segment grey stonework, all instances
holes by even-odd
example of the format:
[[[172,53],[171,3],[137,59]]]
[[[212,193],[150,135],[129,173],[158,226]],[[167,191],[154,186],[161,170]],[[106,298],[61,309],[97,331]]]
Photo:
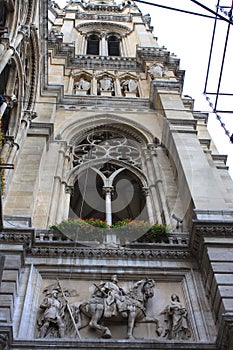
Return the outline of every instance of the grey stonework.
[[[4,25],[9,28],[0,36],[0,72],[4,78],[2,95],[8,103],[9,120],[1,153],[3,163],[14,164],[14,169],[5,169],[4,195],[2,199],[4,226],[0,236],[0,348],[16,350],[35,349],[160,349],[233,350],[233,280],[232,276],[233,244],[233,184],[227,171],[226,157],[219,154],[207,130],[208,114],[193,112],[194,100],[182,96],[184,73],[179,67],[179,59],[158,43],[152,32],[149,16],[143,16],[133,1],[116,4],[111,0],[70,1],[63,10],[53,1],[34,1],[4,1]],[[49,228],[71,217],[79,216],[104,218],[105,213],[109,222],[127,218],[146,220],[151,223],[166,224],[170,233],[169,237],[160,243],[140,243],[129,237],[120,240],[116,233],[108,230],[105,239],[72,240],[72,236]],[[45,312],[47,303],[58,305],[44,291],[59,282],[64,293],[58,297],[63,307],[56,320],[56,313]],[[147,278],[152,282],[150,296],[145,305],[127,294]],[[116,321],[112,313],[109,319],[97,316],[96,307],[103,311],[106,300],[117,314],[122,305],[117,302],[118,297],[127,304],[126,317]],[[126,291],[124,296],[117,292],[113,297],[110,288],[97,298],[93,286],[106,286],[112,275],[117,275],[119,288]],[[131,324],[127,334],[127,323],[138,305],[146,318],[157,322]],[[85,303],[89,305],[97,325],[90,322],[90,316],[84,323]],[[83,181],[89,172],[96,175],[92,182]],[[98,331],[104,328],[106,336],[113,337],[105,340]],[[79,315],[85,327],[79,329]],[[90,187],[89,198],[85,187],[85,183]],[[121,190],[117,191],[123,179]],[[91,42],[92,33],[95,39]]]

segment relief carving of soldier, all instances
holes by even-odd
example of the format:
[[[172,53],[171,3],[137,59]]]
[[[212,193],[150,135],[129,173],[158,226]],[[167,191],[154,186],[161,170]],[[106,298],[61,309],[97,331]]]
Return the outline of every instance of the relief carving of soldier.
[[[96,288],[92,296],[92,300],[98,302],[103,302],[104,304],[104,316],[107,317],[116,316],[119,311],[121,313],[126,311],[127,309],[127,300],[126,293],[123,288],[122,288],[118,286],[118,282],[117,275],[112,275],[111,277],[111,281],[100,284],[99,286],[95,285]],[[127,314],[124,315],[127,316]]]
[[[57,289],[53,289],[52,292],[47,295],[44,299],[40,306],[40,309],[43,310],[43,314],[39,322],[38,323],[40,331],[39,333],[39,337],[44,338],[46,337],[49,330],[49,328],[55,328],[58,332],[59,337],[62,338],[64,337],[64,332],[65,326],[63,321],[64,315],[64,309],[65,305],[59,300],[58,296],[59,292]]]
[[[163,336],[167,338],[167,339],[186,340],[191,336],[190,330],[188,324],[188,317],[186,308],[184,308],[180,301],[179,296],[175,294],[171,294],[171,300],[170,302],[161,313],[162,314],[164,315],[164,320],[166,324],[167,325]]]
[[[46,287],[43,292],[46,295],[40,305],[38,315],[37,321],[38,329],[38,338],[62,338],[70,336],[73,337],[80,337],[79,333],[74,321],[73,317],[67,297],[74,297],[78,296],[75,290],[63,290],[59,281],[55,284],[53,284]],[[71,333],[72,326],[74,329]]]
[[[158,335],[158,322],[157,318],[147,316],[146,309],[147,301],[153,297],[155,282],[151,279],[146,278],[134,283],[133,288],[127,292],[118,285],[118,280],[116,275],[113,275],[110,281],[105,282],[98,285],[94,283],[95,290],[88,301],[71,305],[71,306],[77,326],[80,329],[89,325],[90,328],[100,332],[102,338],[110,338],[112,337],[110,329],[102,324],[102,320],[107,319],[112,322],[119,321],[123,319],[127,319],[127,338],[132,339],[134,327],[136,322],[147,323],[155,323],[155,331]],[[83,316],[89,318],[89,322],[83,326]]]

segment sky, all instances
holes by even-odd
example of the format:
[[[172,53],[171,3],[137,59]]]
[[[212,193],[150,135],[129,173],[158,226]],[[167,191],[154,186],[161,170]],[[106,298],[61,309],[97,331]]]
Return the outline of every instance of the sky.
[[[198,111],[209,112],[208,127],[210,133],[220,153],[228,156],[228,165],[231,176],[233,179],[233,145],[229,140],[219,122],[209,106],[203,94],[205,83],[210,50],[212,36],[214,24],[214,20],[194,15],[183,13],[176,11],[143,4],[136,2],[143,14],[149,13],[151,17],[151,24],[154,28],[154,36],[158,38],[158,44],[167,48],[170,52],[175,54],[180,60],[180,69],[185,70],[185,77],[183,95],[188,95],[195,99],[194,109]],[[216,93],[217,90],[223,56],[228,24],[220,19],[217,23],[209,74],[207,89],[206,91]],[[225,57],[225,63],[223,68],[222,79],[220,87],[220,92],[225,93],[233,93],[232,79],[233,75],[233,51],[231,46],[233,41],[233,23],[230,27],[229,37]],[[190,0],[149,0],[153,3],[209,15],[210,13]],[[233,111],[233,96],[229,97],[219,97],[217,108],[226,111]],[[226,129],[233,133],[233,113],[218,113],[225,125]],[[216,10],[217,0],[198,0],[204,5],[215,11]],[[220,5],[225,6],[230,6],[233,1],[227,0],[220,0]],[[63,8],[66,4],[66,0],[57,0],[56,2]],[[208,95],[213,103],[216,101],[214,95]]]

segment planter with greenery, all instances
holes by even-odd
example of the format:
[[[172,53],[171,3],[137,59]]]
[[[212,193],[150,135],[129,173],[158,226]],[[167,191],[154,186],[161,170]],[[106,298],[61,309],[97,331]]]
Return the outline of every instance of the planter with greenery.
[[[51,226],[50,229],[58,233],[63,234],[69,238],[74,241],[93,241],[91,240],[103,241],[104,235],[104,229],[108,229],[108,226],[106,222],[98,219],[82,219],[79,218],[75,219],[71,219],[65,220],[58,224]]]
[[[107,234],[115,235],[121,243],[124,242],[134,241],[142,243],[158,243],[163,242],[168,243],[169,233],[166,225],[162,225],[156,224],[152,225],[148,222],[143,220],[138,220],[124,219],[115,223],[110,228],[107,224],[107,222],[102,220],[93,218],[89,219],[81,219],[72,219],[64,220],[59,224],[51,226],[50,229],[56,232],[63,234],[69,238],[74,241],[94,241],[103,242]]]

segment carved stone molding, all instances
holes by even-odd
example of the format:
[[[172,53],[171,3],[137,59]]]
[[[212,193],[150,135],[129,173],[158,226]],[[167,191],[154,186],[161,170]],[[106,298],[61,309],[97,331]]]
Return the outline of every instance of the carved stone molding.
[[[101,14],[85,13],[79,13],[77,12],[75,17],[77,18],[75,19],[96,20],[116,21],[119,22],[130,22],[131,20],[131,16],[126,15],[108,14]]]
[[[53,247],[27,247],[26,254],[31,256],[52,257],[59,257],[57,256],[69,257],[69,256],[81,258],[114,258],[139,259],[137,258],[144,259],[187,259],[191,257],[190,252],[184,249],[180,250],[164,249],[165,250],[156,249],[158,250],[146,249],[108,249],[78,248],[69,248]]]
[[[12,327],[0,326],[0,349],[3,350],[9,350],[11,349],[12,337]]]
[[[233,231],[233,222],[216,222],[210,223],[194,221],[193,224],[191,238],[190,242],[191,246],[191,250],[195,252],[200,258],[201,256],[203,251],[204,243],[204,237],[232,237]]]
[[[153,83],[152,83],[156,89],[160,90],[159,92],[165,91],[169,91],[181,93],[182,89],[182,84],[180,82],[167,80],[160,79],[162,80],[153,80]]]

